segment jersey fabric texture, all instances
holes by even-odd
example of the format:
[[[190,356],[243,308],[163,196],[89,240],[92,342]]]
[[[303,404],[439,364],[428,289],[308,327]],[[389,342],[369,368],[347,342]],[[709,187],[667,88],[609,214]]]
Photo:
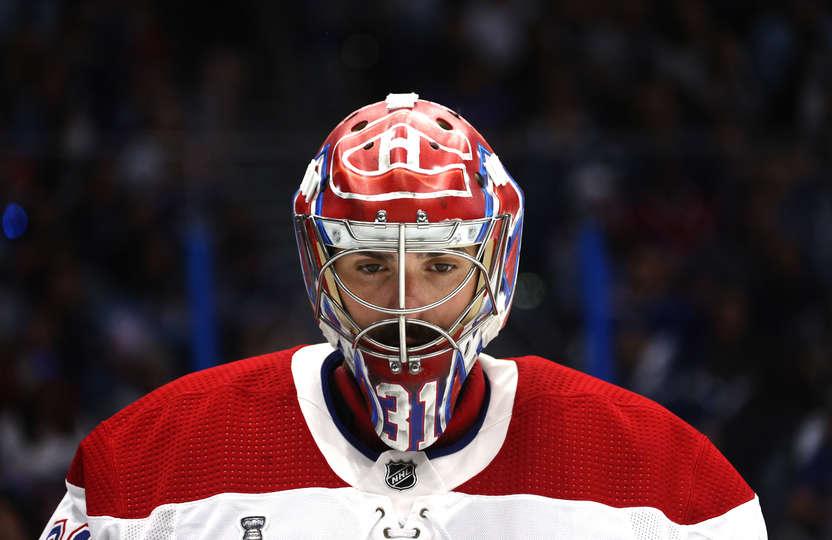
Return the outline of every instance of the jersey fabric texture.
[[[80,445],[67,477],[67,493],[39,538],[46,540],[208,538],[250,539],[295,538],[599,538],[604,539],[767,538],[757,496],[707,438],[657,404],[638,395],[536,356],[501,361],[483,354],[480,360],[486,383],[486,397],[469,430],[455,444],[419,452],[371,449],[347,429],[332,401],[330,375],[340,362],[339,354],[326,343],[274,353],[191,374],[158,389],[99,425]]]

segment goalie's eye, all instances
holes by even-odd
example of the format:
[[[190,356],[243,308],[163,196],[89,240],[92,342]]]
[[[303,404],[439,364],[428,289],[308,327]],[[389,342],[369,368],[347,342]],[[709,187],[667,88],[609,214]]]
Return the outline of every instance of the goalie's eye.
[[[365,264],[360,264],[356,267],[360,272],[364,274],[371,275],[376,274],[385,270],[385,268],[382,264],[376,263],[367,263]]]
[[[443,262],[435,262],[430,265],[430,270],[437,273],[447,273],[451,272],[457,268],[455,264]]]

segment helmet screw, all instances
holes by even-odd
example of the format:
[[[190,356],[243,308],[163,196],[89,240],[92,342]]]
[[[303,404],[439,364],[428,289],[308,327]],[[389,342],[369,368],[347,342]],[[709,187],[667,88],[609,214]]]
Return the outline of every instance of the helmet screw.
[[[401,372],[401,370],[402,366],[400,361],[396,360],[390,360],[389,365],[392,372],[392,373],[397,374]]]
[[[421,372],[421,362],[418,360],[410,360],[408,363],[409,372],[412,374],[417,374]]]
[[[416,222],[419,223],[428,223],[428,217],[425,211],[421,210],[417,210],[417,217]]]
[[[376,216],[375,222],[380,223],[386,223],[387,221],[387,214],[386,210],[378,210]]]

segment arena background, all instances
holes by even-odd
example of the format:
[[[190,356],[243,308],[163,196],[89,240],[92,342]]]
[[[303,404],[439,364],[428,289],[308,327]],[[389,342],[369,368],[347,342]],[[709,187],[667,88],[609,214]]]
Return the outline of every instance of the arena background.
[[[489,351],[498,355],[538,354],[600,375],[658,400],[710,436],[760,495],[772,539],[832,538],[832,303],[832,181],[830,177],[832,98],[832,11],[826,1],[724,2],[697,0],[520,0],[449,2],[430,0],[259,2],[6,0],[0,6],[0,266],[0,538],[31,538],[39,532],[63,493],[63,477],[80,437],[117,409],[174,377],[202,366],[319,340],[302,286],[290,224],[289,199],[327,131],[357,106],[408,90],[452,107],[479,128],[526,191],[528,206],[519,288],[510,324]]]

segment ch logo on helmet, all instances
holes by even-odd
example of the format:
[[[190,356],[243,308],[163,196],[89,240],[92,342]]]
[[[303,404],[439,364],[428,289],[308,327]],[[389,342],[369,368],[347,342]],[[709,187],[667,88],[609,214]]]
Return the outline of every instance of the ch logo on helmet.
[[[434,141],[418,130],[406,124],[397,124],[370,139],[344,151],[342,159],[347,167],[360,174],[367,176],[375,176],[383,174],[394,168],[404,168],[421,172],[420,160],[421,144],[423,137],[428,144]],[[377,144],[377,152],[370,152],[371,159],[360,160],[351,158],[355,153],[360,151],[366,153],[373,150]]]
[[[263,540],[262,529],[265,525],[266,518],[263,516],[249,516],[241,519],[240,523],[245,532],[242,540]]]
[[[417,479],[415,472],[416,466],[412,461],[391,461],[386,464],[386,471],[385,481],[388,486],[394,489],[401,490],[409,489],[416,485]]]
[[[414,113],[410,123],[398,123],[387,125],[378,121],[357,133],[351,133],[338,141],[333,148],[334,166],[342,168],[350,174],[330,177],[330,184],[335,194],[342,198],[366,200],[389,200],[399,198],[471,197],[470,180],[465,164],[472,160],[472,149],[470,141],[462,132],[442,129],[432,120]],[[419,178],[401,176],[387,177],[387,173],[399,169],[419,174]]]

